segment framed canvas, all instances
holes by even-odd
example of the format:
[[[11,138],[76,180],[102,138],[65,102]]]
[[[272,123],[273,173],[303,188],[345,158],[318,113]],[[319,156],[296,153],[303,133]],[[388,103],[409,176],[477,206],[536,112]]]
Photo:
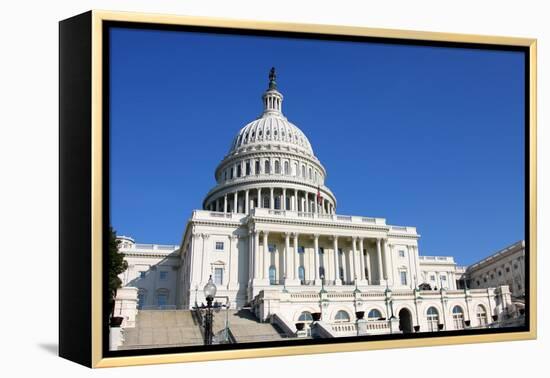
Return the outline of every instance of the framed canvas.
[[[536,337],[536,39],[453,34],[325,25],[275,23],[162,15],[92,11],[60,22],[60,356],[90,367],[115,366],[531,339]]]

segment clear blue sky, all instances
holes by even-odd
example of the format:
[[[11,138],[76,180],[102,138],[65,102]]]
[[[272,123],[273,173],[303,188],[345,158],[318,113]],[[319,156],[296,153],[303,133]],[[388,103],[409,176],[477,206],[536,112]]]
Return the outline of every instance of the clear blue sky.
[[[200,208],[205,195],[215,184],[214,171],[239,129],[262,113],[261,95],[266,88],[268,71],[273,66],[277,67],[279,88],[285,97],[283,111],[309,138],[315,153],[328,171],[326,183],[338,198],[338,213],[386,218],[389,224],[417,226],[420,235],[420,253],[427,255],[453,255],[460,264],[469,264],[513,242],[524,238],[524,62],[522,53],[466,49],[222,35],[180,32],[113,29],[111,35],[111,221],[118,233],[134,237],[137,242],[179,244],[187,221],[193,209]]]

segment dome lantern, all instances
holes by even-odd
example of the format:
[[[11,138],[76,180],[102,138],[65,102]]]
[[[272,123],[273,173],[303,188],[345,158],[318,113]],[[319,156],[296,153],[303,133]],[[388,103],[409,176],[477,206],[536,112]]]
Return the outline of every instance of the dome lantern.
[[[264,111],[263,115],[282,115],[282,105],[283,97],[281,93],[277,89],[276,76],[276,72],[274,67],[272,67],[269,74],[269,86],[267,90],[262,97],[264,105]]]

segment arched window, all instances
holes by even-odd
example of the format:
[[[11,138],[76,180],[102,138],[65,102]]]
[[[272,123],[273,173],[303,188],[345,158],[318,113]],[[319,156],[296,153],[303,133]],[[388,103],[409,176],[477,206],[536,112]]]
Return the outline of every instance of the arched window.
[[[289,163],[290,162],[286,161],[284,163],[284,173],[285,175],[289,175]]]
[[[315,171],[314,174],[314,181],[317,182],[317,176],[318,178],[317,174],[317,171]]]
[[[294,175],[297,176],[299,175],[298,164],[296,163],[294,163]]]
[[[276,273],[276,267],[272,265],[269,269],[269,277],[270,283],[271,285],[275,285],[277,284]]]
[[[301,265],[298,269],[298,275],[301,282],[304,283],[305,279],[305,268],[302,266]]]
[[[274,165],[275,167],[275,174],[280,174],[280,162],[277,160],[276,160]]]
[[[304,165],[302,165],[302,177],[305,178],[306,178],[306,169]]]
[[[137,307],[138,305],[138,309],[142,309],[145,305],[147,296],[147,290],[142,288],[140,288],[138,292],[138,302]]]
[[[263,207],[269,209],[270,207],[270,198],[267,196],[265,196],[263,200]]]
[[[270,164],[269,160],[266,160],[264,164],[264,172],[265,174],[269,174],[270,172]]]
[[[258,159],[255,163],[255,174],[260,174],[260,162]]]
[[[430,332],[434,332],[438,330],[439,317],[437,309],[434,307],[430,307],[427,311],[427,318],[428,328]]]
[[[312,170],[313,169],[309,168],[309,179],[312,180]]]
[[[159,289],[157,292],[157,306],[161,309],[167,306],[168,304],[168,295],[169,293],[167,289]]]
[[[487,317],[487,313],[485,309],[482,305],[478,305],[476,309],[476,316],[478,323],[479,326],[483,327],[487,326],[488,322]]]
[[[306,311],[305,311],[301,313],[298,319],[298,321],[303,322],[312,322],[313,320],[312,314],[310,312]]]
[[[372,321],[380,319],[382,316],[381,312],[380,311],[376,309],[373,309],[369,311],[368,316],[368,320]]]
[[[335,318],[335,322],[350,322],[350,318],[349,314],[345,311],[344,310],[340,310],[336,313]]]
[[[247,162],[246,160],[245,168],[246,166],[245,171],[245,175],[250,175],[251,173],[251,165],[249,159]]]
[[[463,311],[461,307],[457,305],[458,306],[454,306],[452,312],[454,328],[455,329],[459,330],[460,329],[464,329],[464,315]]]

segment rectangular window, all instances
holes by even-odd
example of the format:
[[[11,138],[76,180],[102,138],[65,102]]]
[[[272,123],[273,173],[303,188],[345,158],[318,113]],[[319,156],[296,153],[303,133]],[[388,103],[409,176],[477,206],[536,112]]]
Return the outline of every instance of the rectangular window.
[[[404,258],[405,256],[405,251],[403,250],[399,250],[399,257]]]
[[[341,254],[342,256],[343,252],[342,248],[338,248],[338,252],[340,256]]]
[[[222,285],[223,283],[223,268],[215,268],[214,271],[214,283],[217,285]]]
[[[298,249],[298,253],[305,253],[305,247],[303,246],[299,246]]]
[[[160,280],[166,280],[168,276],[168,272],[166,271],[160,271],[159,276]]]
[[[224,250],[224,242],[216,242],[215,247],[216,250]]]
[[[400,272],[400,276],[401,284],[403,285],[407,285],[407,272],[403,271]]]
[[[324,254],[324,248],[323,247],[319,247],[319,249],[318,253],[320,254]]]
[[[435,275],[430,275],[430,279],[431,281],[435,281]]]
[[[140,271],[139,273],[139,277],[143,279],[143,277],[144,279],[146,275],[146,271]]]
[[[441,276],[441,280],[444,281],[446,281],[447,277],[445,276]]]
[[[276,251],[276,245],[274,244],[268,244],[268,248],[269,252],[273,252],[272,253]]]
[[[157,304],[159,307],[166,306],[168,301],[167,302],[168,297],[167,294],[161,293],[163,294],[158,294],[157,299]]]

